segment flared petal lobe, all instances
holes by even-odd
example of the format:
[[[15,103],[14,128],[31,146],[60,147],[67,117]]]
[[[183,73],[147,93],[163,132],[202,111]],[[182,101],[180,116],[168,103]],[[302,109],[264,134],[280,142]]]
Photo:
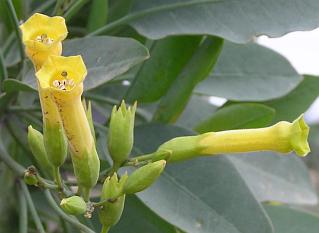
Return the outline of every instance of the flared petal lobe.
[[[51,17],[39,13],[35,13],[24,23],[20,27],[22,34],[22,39],[25,46],[26,53],[33,63],[37,70],[41,68],[41,67],[50,55],[61,55],[62,51],[62,42],[66,37],[68,33],[64,18],[59,16]]]

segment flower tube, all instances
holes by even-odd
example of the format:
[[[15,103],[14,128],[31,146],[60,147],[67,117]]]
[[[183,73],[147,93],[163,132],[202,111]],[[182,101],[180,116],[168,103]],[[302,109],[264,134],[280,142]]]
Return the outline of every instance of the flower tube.
[[[99,174],[100,164],[94,141],[86,114],[81,101],[81,96],[83,92],[83,82],[87,72],[86,68],[81,56],[72,56],[68,57],[56,56],[50,56],[47,61],[36,74],[41,88],[49,92],[51,97],[55,102],[58,108],[65,132],[68,139],[75,174],[77,178],[79,186],[86,201],[88,198],[90,189],[96,184]]]
[[[25,46],[26,53],[33,63],[37,72],[40,68],[50,55],[61,55],[62,49],[62,42],[67,36],[67,30],[64,18],[59,16],[51,17],[42,14],[36,13],[20,26],[22,33],[22,39]],[[59,176],[59,168],[65,161],[67,154],[67,143],[59,113],[56,105],[50,97],[49,99],[49,92],[41,88],[38,82],[38,88],[42,111],[43,117],[43,135],[46,152],[50,163],[54,166],[56,175]]]
[[[254,129],[245,129],[216,132],[211,132],[196,136],[177,137],[161,145],[158,149],[158,151],[169,151],[171,154],[167,160],[171,162],[181,161],[203,155],[210,155],[260,151],[273,151],[281,153],[288,153],[293,151],[300,156],[306,156],[310,151],[310,150],[307,140],[309,132],[309,128],[305,122],[302,115],[291,123],[284,121],[282,121],[270,127]]]

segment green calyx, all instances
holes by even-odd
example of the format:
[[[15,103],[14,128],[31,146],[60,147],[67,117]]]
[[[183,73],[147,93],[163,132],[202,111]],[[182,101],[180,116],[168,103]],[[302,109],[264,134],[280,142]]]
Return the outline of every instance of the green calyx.
[[[67,213],[73,215],[78,215],[83,214],[86,212],[87,206],[85,202],[81,197],[77,196],[73,196],[71,197],[62,199],[61,203],[60,204],[61,208]]]
[[[112,111],[110,122],[110,125],[108,133],[108,142],[107,140],[108,149],[113,160],[115,167],[118,167],[126,161],[132,149],[133,143],[134,123],[136,107],[136,103],[131,107],[127,108],[124,101],[123,101],[118,110],[115,105]]]
[[[177,137],[170,140],[161,145],[157,150],[158,151],[169,151],[171,152],[170,156],[166,159],[169,162],[177,162],[182,161],[193,158],[200,154],[201,148],[199,142],[201,138],[201,134],[197,136],[191,136]]]
[[[82,193],[83,198],[87,201],[89,197],[90,189],[96,185],[99,176],[100,166],[100,161],[95,147],[93,144],[91,151],[88,151],[79,156],[71,153],[72,160],[75,176],[76,176],[79,187]]]
[[[146,165],[136,170],[128,177],[127,181],[124,186],[123,192],[126,194],[131,194],[135,193],[140,192],[151,186],[157,179],[165,168],[166,162],[165,160],[160,160],[155,162]]]
[[[61,124],[54,124],[52,126],[49,122],[45,122],[47,123],[44,123],[43,132],[44,143],[47,154],[48,159],[51,164],[55,167],[59,167],[64,163],[67,156],[67,150],[68,146],[66,136],[65,136],[63,128]]]
[[[28,128],[28,143],[30,148],[33,155],[40,167],[43,172],[50,175],[52,174],[52,167],[48,159],[44,144],[43,136],[40,132],[35,129],[30,125]]]
[[[125,194],[123,194],[123,188],[128,178],[127,173],[123,175],[119,181],[116,172],[111,177],[107,177],[103,185],[101,196],[101,201],[109,200],[104,203],[101,207],[99,211],[99,218],[104,228],[109,228],[114,225],[118,222],[122,214],[124,208],[125,198]]]

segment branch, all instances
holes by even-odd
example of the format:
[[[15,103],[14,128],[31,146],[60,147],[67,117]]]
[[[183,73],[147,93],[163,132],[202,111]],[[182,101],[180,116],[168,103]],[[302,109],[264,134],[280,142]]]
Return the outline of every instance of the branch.
[[[95,233],[95,232],[86,226],[82,224],[74,217],[72,217],[66,214],[57,204],[51,194],[49,190],[46,189],[44,192],[46,198],[50,205],[57,214],[65,220],[71,224],[75,226],[80,230],[81,230],[86,233]]]
[[[21,180],[20,179],[20,183],[22,190],[24,193],[26,199],[32,216],[37,229],[39,232],[40,233],[45,233],[45,231],[42,224],[39,216],[37,212],[30,194],[26,184]]]
[[[23,176],[26,169],[21,165],[14,160],[12,158],[8,153],[4,147],[4,146],[0,140],[0,160],[1,160],[12,170],[17,174],[15,175],[17,175],[21,177]]]
[[[23,192],[20,188],[18,188],[19,206],[19,233],[27,233],[28,231],[28,221],[27,204],[26,199]]]

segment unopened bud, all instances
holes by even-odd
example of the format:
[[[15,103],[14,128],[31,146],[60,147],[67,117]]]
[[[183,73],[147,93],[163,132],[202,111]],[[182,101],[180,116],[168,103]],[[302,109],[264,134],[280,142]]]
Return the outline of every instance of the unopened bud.
[[[139,192],[144,190],[153,184],[157,179],[165,168],[166,162],[165,160],[159,160],[159,161],[148,164],[136,170],[129,176],[125,185],[124,186],[124,193],[129,194],[131,194]]]
[[[31,166],[25,171],[24,176],[24,180],[26,184],[31,185],[37,185],[38,183],[37,172],[35,167],[33,166]]]
[[[86,210],[87,207],[85,202],[81,197],[77,196],[73,196],[71,197],[62,199],[61,203],[60,204],[61,208],[67,213],[73,215],[85,214]]]
[[[127,160],[132,148],[133,144],[134,123],[136,107],[136,103],[131,107],[126,108],[124,100],[118,110],[115,105],[112,111],[109,130],[108,135],[108,148],[111,156],[114,162],[115,167],[118,167]]]
[[[123,186],[125,185],[127,178],[127,174],[123,175],[119,181],[116,173],[114,173],[112,177],[107,177],[103,185],[101,196],[101,201],[110,200],[110,201],[105,202],[102,206],[99,212],[99,215],[100,221],[104,227],[105,228],[109,228],[114,225],[118,222],[122,214],[124,207],[125,200],[125,196],[123,193]]]
[[[48,159],[44,144],[43,137],[43,136],[40,132],[35,129],[30,125],[28,128],[28,140],[29,146],[34,157],[44,173],[52,174],[52,167]]]

